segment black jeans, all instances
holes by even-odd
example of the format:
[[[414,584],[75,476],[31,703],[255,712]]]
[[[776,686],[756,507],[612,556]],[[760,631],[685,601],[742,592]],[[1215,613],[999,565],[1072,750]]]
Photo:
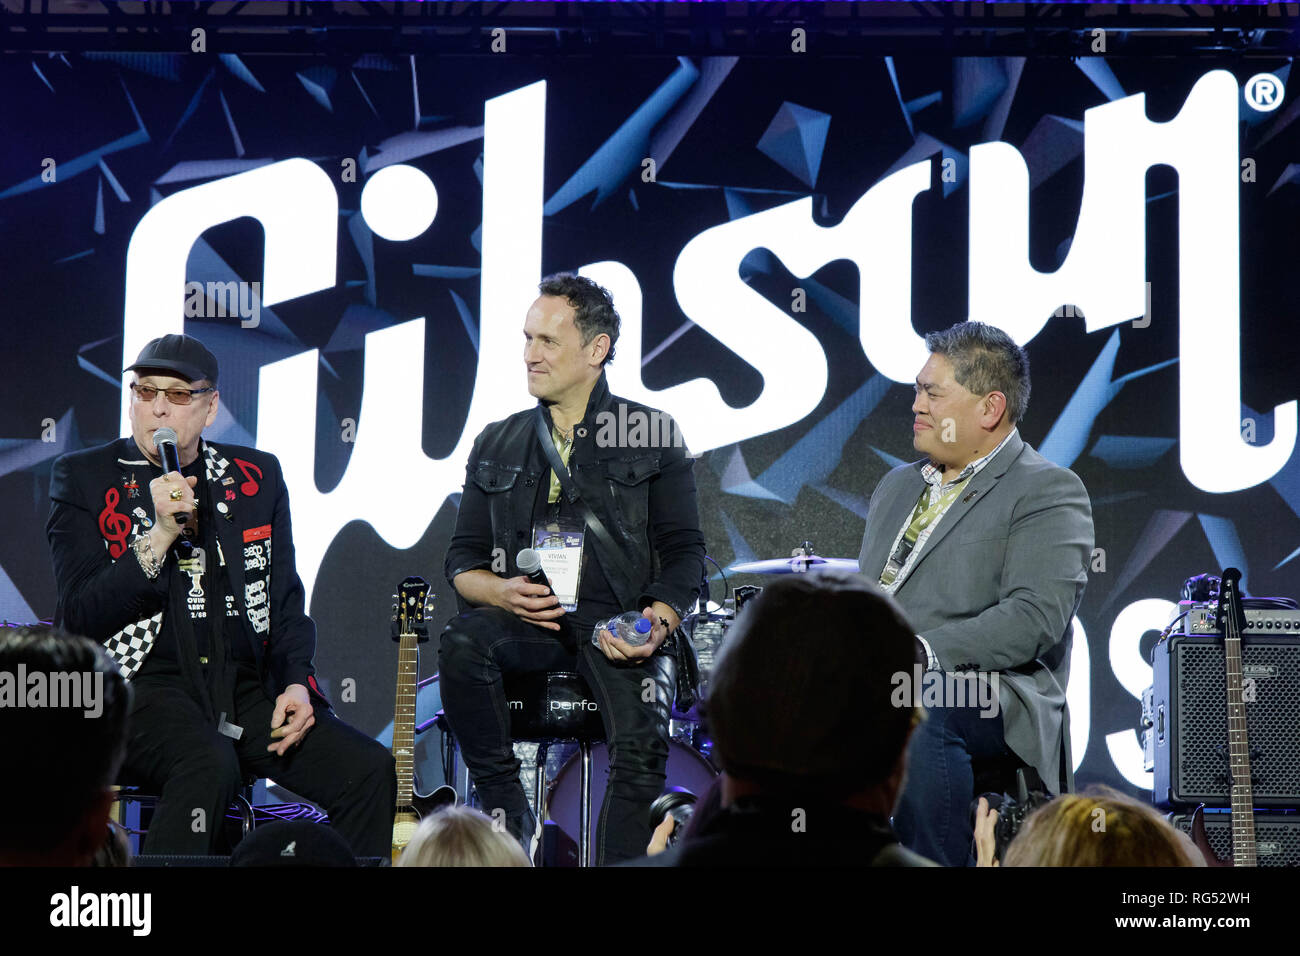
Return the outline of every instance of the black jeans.
[[[519,779],[520,764],[513,752],[503,675],[507,673],[576,669],[591,687],[601,712],[610,752],[610,776],[597,828],[597,866],[644,855],[651,833],[648,808],[665,787],[669,710],[674,689],[668,682],[673,671],[654,666],[657,660],[634,663],[614,663],[589,641],[592,625],[570,615],[562,619],[563,632],[553,632],[528,623],[500,608],[479,608],[461,614],[447,624],[439,649],[442,701],[484,809],[503,809],[512,829],[528,818],[528,802]]]
[[[140,676],[135,682],[125,774],[159,788],[160,798],[141,851],[152,854],[206,854],[212,852],[224,816],[245,775],[270,778],[325,808],[331,823],[358,856],[385,856],[390,854],[397,785],[393,757],[383,745],[352,728],[319,703],[314,709],[315,723],[302,740],[282,757],[268,751],[274,706],[252,668],[239,667],[235,687],[236,716],[230,720],[244,728],[239,741],[215,732],[179,675]]]

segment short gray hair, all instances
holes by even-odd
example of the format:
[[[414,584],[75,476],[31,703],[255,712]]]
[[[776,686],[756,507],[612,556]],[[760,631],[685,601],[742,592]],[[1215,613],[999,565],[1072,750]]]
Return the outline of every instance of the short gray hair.
[[[1027,409],[1031,390],[1029,360],[1025,350],[1003,331],[993,326],[975,321],[962,321],[943,331],[930,333],[925,336],[926,347],[932,353],[944,356],[952,364],[957,382],[974,394],[985,395],[994,391],[1002,392],[1006,398],[1007,419],[1014,425],[1022,419]]]

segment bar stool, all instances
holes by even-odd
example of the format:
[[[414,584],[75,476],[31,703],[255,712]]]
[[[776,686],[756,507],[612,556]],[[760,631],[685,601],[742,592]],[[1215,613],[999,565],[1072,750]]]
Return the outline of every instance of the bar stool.
[[[579,829],[579,866],[589,866],[592,757],[592,745],[606,740],[598,703],[584,679],[577,673],[566,671],[538,671],[506,675],[503,683],[507,702],[512,740],[537,743],[536,774],[532,804],[534,816],[541,823],[545,818],[545,767],[550,744],[574,740],[579,746],[581,762],[580,824]],[[450,780],[458,780],[454,743],[448,747],[446,776]],[[450,741],[454,733],[444,711],[440,710],[433,720]],[[470,782],[467,775],[464,780],[463,802],[469,803]]]
[[[579,866],[591,866],[592,747],[606,740],[599,704],[587,683],[579,674],[571,671],[539,671],[506,674],[503,679],[512,741],[538,743],[532,810],[539,823],[546,820],[546,763],[550,744],[575,741],[579,746],[580,765],[579,826]],[[448,781],[463,782],[462,800],[468,805],[471,784],[467,773],[462,779],[456,765],[454,734],[444,711],[440,710],[429,723],[436,724],[449,742],[445,752],[445,775]],[[650,658],[658,681],[669,687],[676,687],[676,660],[670,653]]]
[[[592,746],[606,739],[598,703],[584,679],[577,673],[566,671],[540,671],[505,675],[504,683],[512,740],[537,743],[536,778],[532,800],[533,813],[540,823],[545,819],[545,767],[550,744],[575,740],[579,747],[581,762],[581,779],[579,845],[579,866],[590,866],[590,833]],[[455,746],[453,742],[447,749],[447,779],[459,781]],[[449,741],[454,735],[445,712],[440,710],[433,719]],[[462,800],[468,805],[471,785],[466,775]]]
[[[579,866],[590,866],[590,840],[592,745],[605,741],[606,737],[597,701],[586,682],[579,674],[565,671],[539,671],[505,676],[504,686],[511,723],[512,740],[538,743],[533,801],[533,811],[539,823],[545,819],[545,768],[549,746],[554,742],[573,740],[578,743],[581,763],[581,780],[579,842]]]
[[[126,827],[126,804],[134,803],[142,807],[156,805],[161,797],[142,781],[138,781],[128,777],[124,777],[113,787],[115,807],[112,816],[114,821],[129,831],[139,831],[142,845],[145,829]],[[241,838],[248,835],[255,828],[255,816],[251,802],[253,787],[256,778],[245,778],[229,807],[238,814],[241,824]]]

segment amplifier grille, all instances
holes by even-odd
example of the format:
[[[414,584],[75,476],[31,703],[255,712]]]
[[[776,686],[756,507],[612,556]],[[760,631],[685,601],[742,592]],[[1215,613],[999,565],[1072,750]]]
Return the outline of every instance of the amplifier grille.
[[[1245,640],[1242,652],[1248,735],[1253,755],[1251,760],[1255,798],[1295,800],[1300,793],[1300,642],[1266,643]],[[1182,792],[1229,798],[1229,758],[1227,748],[1226,688],[1224,650],[1219,640],[1183,640],[1173,648],[1178,683],[1176,729]]]
[[[1270,820],[1268,815],[1257,813],[1255,824],[1256,832],[1257,862],[1260,867],[1277,867],[1300,866],[1300,815],[1289,815],[1281,819]],[[1232,850],[1231,813],[1206,813],[1206,834],[1212,848],[1221,859],[1226,859]],[[1172,816],[1171,822],[1179,829],[1190,836],[1192,819],[1190,813]]]

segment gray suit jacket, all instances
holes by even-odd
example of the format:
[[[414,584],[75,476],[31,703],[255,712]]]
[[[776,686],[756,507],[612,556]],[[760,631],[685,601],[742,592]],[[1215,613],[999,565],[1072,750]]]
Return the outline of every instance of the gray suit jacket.
[[[1077,475],[1043,458],[1016,433],[971,481],[935,528],[895,597],[918,634],[927,640],[944,671],[999,671],[999,705],[1008,746],[1037,771],[1050,789],[1073,785],[1066,697],[1074,616],[1084,591],[1094,538],[1090,499]],[[878,582],[896,535],[912,511],[925,484],[920,472],[925,460],[895,468],[883,478],[872,495],[860,558],[861,573]]]

